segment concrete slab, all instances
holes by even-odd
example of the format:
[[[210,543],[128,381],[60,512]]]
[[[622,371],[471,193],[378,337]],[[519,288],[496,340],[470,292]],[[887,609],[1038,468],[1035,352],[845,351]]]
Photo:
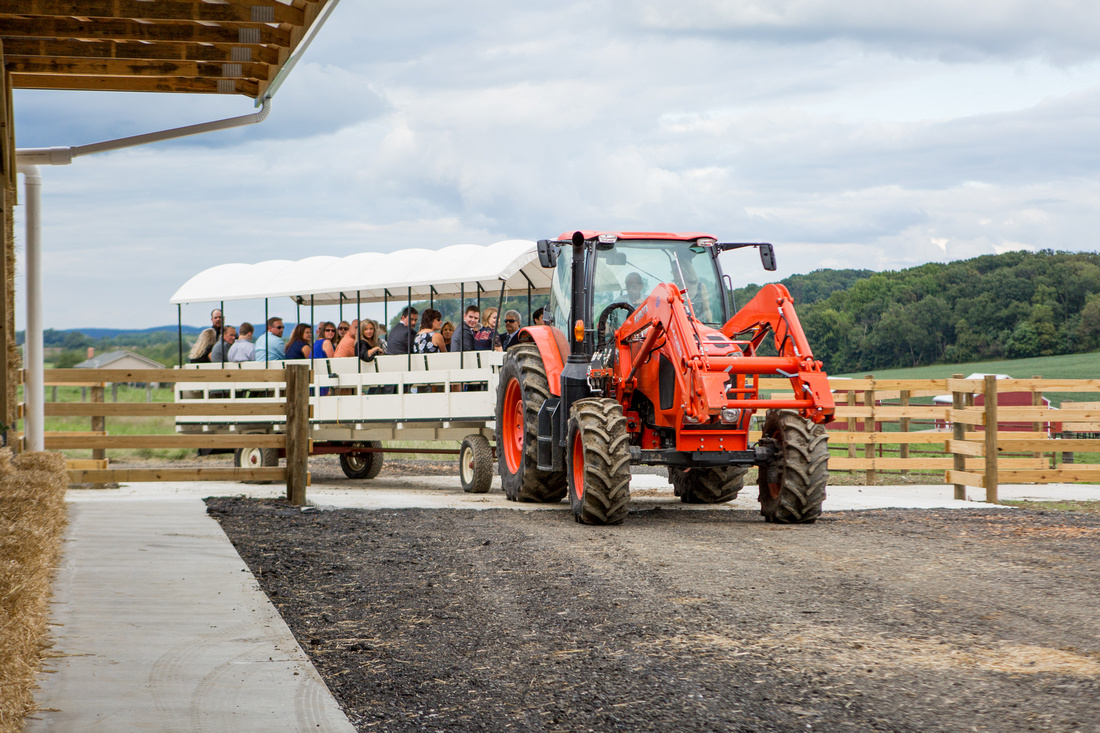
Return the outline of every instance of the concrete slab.
[[[119,495],[108,501],[80,501],[93,492],[71,492],[70,523],[52,611],[55,658],[48,665],[54,672],[42,676],[36,701],[42,710],[25,727],[31,733],[43,731],[316,731],[351,732],[355,730],[222,531],[194,497],[150,501],[159,492],[145,491],[143,497]]]

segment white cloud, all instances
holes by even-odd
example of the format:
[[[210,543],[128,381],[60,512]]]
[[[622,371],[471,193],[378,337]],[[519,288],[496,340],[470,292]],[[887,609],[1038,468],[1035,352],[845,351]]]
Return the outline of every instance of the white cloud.
[[[82,159],[67,168],[45,169],[46,326],[150,326],[176,320],[167,298],[188,276],[215,263],[269,259],[551,236],[572,228],[708,230],[725,240],[775,242],[782,276],[828,266],[885,269],[991,253],[1001,246],[1096,250],[1100,156],[1093,141],[1100,117],[1099,60],[1082,39],[1095,32],[1097,12],[1073,1],[1053,4],[1016,0],[982,21],[986,4],[811,2],[649,4],[575,3],[534,10],[502,2],[342,4],[275,99],[268,121],[235,131]],[[19,91],[15,97],[19,145],[76,144],[250,112],[246,99]],[[751,256],[730,262],[737,285],[765,278]]]

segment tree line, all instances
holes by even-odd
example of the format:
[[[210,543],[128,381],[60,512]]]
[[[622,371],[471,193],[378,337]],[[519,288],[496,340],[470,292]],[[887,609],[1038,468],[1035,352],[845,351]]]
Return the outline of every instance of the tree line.
[[[869,270],[821,270],[780,280],[790,290],[814,354],[834,373],[859,372],[890,368],[1080,353],[1100,348],[1100,253],[1013,252],[948,263],[932,263],[898,271],[876,273]],[[95,338],[78,331],[45,330],[44,346],[57,351],[56,366],[70,366],[84,360],[89,345],[98,353],[125,348],[170,366],[178,362],[177,333],[172,329],[126,332]],[[456,324],[461,320],[462,306],[456,299],[437,299],[433,305]],[[762,288],[754,284],[733,291],[734,306],[741,307]],[[527,303],[524,297],[507,299],[503,307],[519,309],[527,326]],[[199,329],[185,326],[185,352]],[[497,306],[497,294],[484,294],[481,307]],[[390,327],[399,319],[400,304],[391,304]],[[533,298],[532,308],[547,305],[546,295]],[[413,303],[422,312],[429,304],[423,301]]]
[[[898,271],[876,273],[854,270],[822,270],[781,280],[790,290],[814,354],[834,373],[998,359],[1010,359],[1086,352],[1100,348],[1100,253],[1071,253],[1046,250],[1037,252],[1013,252],[948,263],[932,263]],[[758,291],[760,286],[752,285],[734,292],[739,306]]]

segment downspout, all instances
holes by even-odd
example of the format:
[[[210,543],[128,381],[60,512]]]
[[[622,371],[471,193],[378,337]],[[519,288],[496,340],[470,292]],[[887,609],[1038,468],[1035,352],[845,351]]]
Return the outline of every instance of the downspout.
[[[18,170],[24,177],[26,204],[26,242],[25,247],[27,302],[27,319],[24,348],[24,366],[25,372],[24,395],[25,408],[24,421],[24,444],[29,451],[44,451],[44,379],[41,283],[41,212],[41,176],[37,165],[18,163]]]
[[[260,110],[252,114],[74,147],[29,148],[16,150],[17,170],[23,174],[26,197],[26,234],[27,320],[24,348],[24,364],[25,374],[24,395],[25,407],[24,424],[25,448],[29,451],[44,451],[44,378],[41,277],[41,214],[40,209],[42,181],[38,165],[69,165],[75,157],[110,151],[262,122],[270,113],[270,96],[264,96]]]

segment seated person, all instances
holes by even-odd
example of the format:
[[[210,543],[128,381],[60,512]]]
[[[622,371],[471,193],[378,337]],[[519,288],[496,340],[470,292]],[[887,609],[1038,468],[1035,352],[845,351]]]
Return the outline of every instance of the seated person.
[[[505,332],[499,336],[502,348],[506,350],[517,343],[521,324],[521,317],[518,311],[511,309],[505,312],[504,322]]]
[[[218,339],[218,333],[212,328],[208,328],[200,332],[199,336],[189,353],[189,363],[211,363],[210,354]]]
[[[335,354],[335,342],[337,330],[336,325],[332,322],[326,322],[318,324],[318,336],[313,345],[312,354],[314,359],[332,358]]]
[[[438,353],[446,350],[442,335],[439,331],[442,324],[442,315],[440,311],[430,308],[425,310],[421,318],[421,328],[414,339],[412,353]]]
[[[255,348],[252,342],[252,337],[254,333],[254,326],[248,322],[244,322],[240,325],[238,338],[231,346],[228,353],[228,360],[232,362],[241,362],[254,360],[255,356]]]
[[[312,345],[312,329],[309,324],[299,323],[295,327],[291,335],[289,344],[287,345],[285,353],[285,359],[289,360],[294,359],[309,359],[311,355]]]
[[[376,322],[371,319],[363,319],[360,329],[360,338],[357,343],[357,352],[358,356],[362,361],[369,362],[373,360],[376,356],[385,354],[385,342],[378,337],[378,326]]]
[[[341,334],[339,332],[343,325],[338,328],[339,342],[335,350],[335,357],[340,358],[355,356],[359,330],[359,322],[357,319],[352,321],[345,333]]]
[[[237,334],[235,327],[226,324],[222,331],[222,337],[212,348],[210,355],[210,362],[221,364],[231,360],[229,358],[229,353],[236,340]]]
[[[643,277],[638,272],[630,272],[625,279],[626,296],[625,299],[630,305],[637,307],[644,300],[646,296],[644,292],[645,282]]]
[[[482,314],[482,326],[474,335],[474,350],[502,350],[499,337],[495,329],[497,324],[497,309],[494,307],[488,307]]]

